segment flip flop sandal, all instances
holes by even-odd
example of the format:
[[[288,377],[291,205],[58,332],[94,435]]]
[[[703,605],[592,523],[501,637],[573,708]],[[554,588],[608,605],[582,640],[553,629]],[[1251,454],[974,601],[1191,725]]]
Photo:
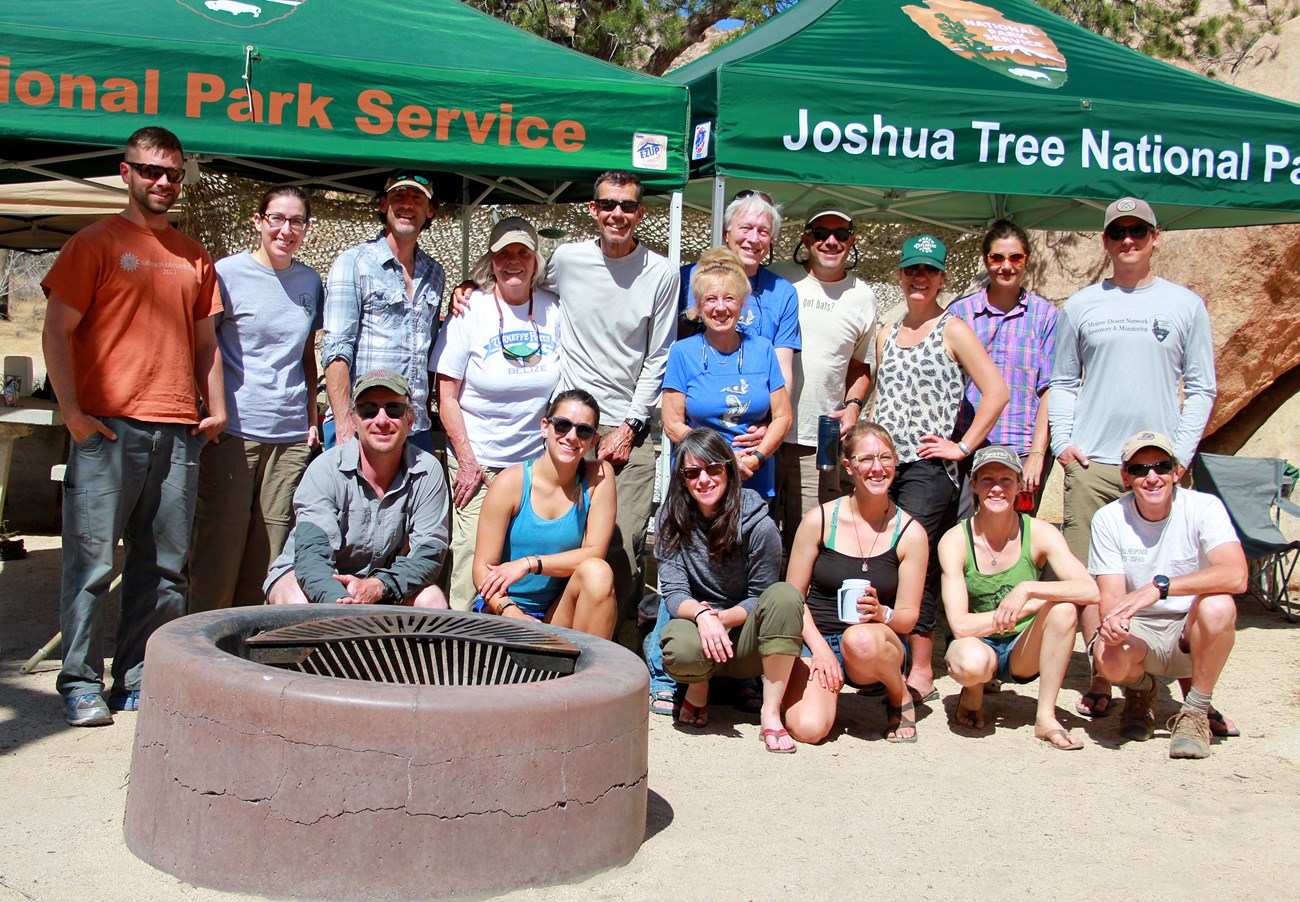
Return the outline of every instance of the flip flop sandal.
[[[783,728],[779,729],[761,728],[760,740],[764,743],[765,750],[771,753],[784,754],[791,754],[797,752],[797,745],[793,745],[788,749],[773,746],[769,740],[774,739],[779,744],[782,737],[788,737],[789,735],[787,730]]]
[[[679,724],[701,728],[707,726],[709,717],[707,704],[697,706],[683,699],[677,718]]]
[[[1081,750],[1084,746],[1083,742],[1075,738],[1071,738],[1066,730],[1062,729],[1057,729],[1048,732],[1045,736],[1036,737],[1047,743],[1056,750],[1065,751]],[[1060,745],[1057,740],[1065,740],[1069,740],[1068,744],[1064,745]]]
[[[964,728],[977,730],[984,729],[985,721],[983,708],[974,708],[963,706],[966,691],[964,687],[958,697],[958,703],[954,718],[955,724]]]
[[[917,723],[915,719],[914,704],[910,699],[901,706],[895,706],[887,702],[886,707],[888,719],[885,731],[881,734],[885,741],[893,743],[916,743],[918,736]],[[901,729],[910,727],[912,731],[911,737],[890,736],[889,733],[896,733]],[[913,712],[913,721],[904,721],[901,716],[909,711]]]
[[[752,714],[762,712],[762,692],[750,684],[737,689],[734,702],[734,706],[741,711]]]
[[[1076,713],[1082,716],[1097,718],[1104,717],[1109,713],[1113,703],[1112,697],[1109,692],[1105,693],[1090,692],[1083,695],[1075,707]],[[1102,701],[1106,703],[1104,709],[1098,711],[1096,706]],[[1082,707],[1083,700],[1092,702],[1092,707]]]
[[[928,694],[922,696],[919,691],[908,685],[908,691],[912,701],[915,704],[922,704],[939,699],[939,692],[936,688],[932,688]]]
[[[1222,738],[1237,737],[1241,735],[1240,731],[1235,724],[1229,726],[1227,720],[1222,713],[1212,707],[1208,714],[1208,722],[1212,735]]]

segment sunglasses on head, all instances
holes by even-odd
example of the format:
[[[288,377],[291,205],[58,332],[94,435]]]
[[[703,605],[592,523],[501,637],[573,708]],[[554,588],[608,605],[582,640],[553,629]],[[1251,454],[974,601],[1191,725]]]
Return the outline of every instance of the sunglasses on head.
[[[426,187],[431,187],[431,181],[427,176],[416,173],[403,172],[395,174],[391,177],[391,181],[395,183],[402,181],[413,181]]]
[[[171,184],[181,184],[184,180],[185,174],[183,168],[169,167],[136,162],[127,160],[125,164],[148,181],[159,181],[165,174]]]
[[[989,266],[1000,266],[1008,262],[1014,267],[1020,267],[1026,264],[1027,258],[1027,254],[1018,252],[1009,254],[993,253],[987,254],[986,259]]]
[[[581,441],[590,441],[596,436],[596,427],[583,423],[576,423],[566,418],[558,416],[549,417],[549,422],[558,436],[564,436],[572,429]]]
[[[913,277],[919,274],[932,275],[942,274],[943,270],[928,264],[916,264],[902,267],[902,271],[909,277]]]
[[[1147,237],[1153,230],[1152,226],[1144,222],[1128,225],[1113,223],[1105,228],[1105,234],[1112,241],[1122,241],[1127,236],[1137,240],[1141,240]]]
[[[599,211],[607,213],[613,212],[616,209],[621,209],[623,213],[628,214],[636,213],[641,206],[641,202],[634,200],[619,200],[607,198],[598,198],[594,201]]]
[[[680,472],[684,479],[691,481],[698,479],[702,472],[713,478],[720,478],[726,471],[726,462],[710,462],[700,466],[685,466],[681,467]]]
[[[389,419],[397,420],[402,418],[409,408],[408,402],[400,401],[390,401],[382,404],[375,402],[357,402],[356,411],[359,417],[364,420],[370,420],[377,416],[382,406]]]
[[[816,243],[822,243],[832,236],[840,243],[846,243],[854,234],[853,229],[847,227],[833,228],[813,227],[806,229],[806,233],[811,235]]]
[[[1167,459],[1157,462],[1144,464],[1140,463],[1132,463],[1125,465],[1125,472],[1135,478],[1145,477],[1149,472],[1154,471],[1160,475],[1166,475],[1172,472],[1175,467],[1174,461]]]
[[[774,203],[772,197],[768,194],[761,191],[750,189],[746,189],[738,192],[734,195],[733,200],[741,200],[756,196],[765,202],[770,205]]]

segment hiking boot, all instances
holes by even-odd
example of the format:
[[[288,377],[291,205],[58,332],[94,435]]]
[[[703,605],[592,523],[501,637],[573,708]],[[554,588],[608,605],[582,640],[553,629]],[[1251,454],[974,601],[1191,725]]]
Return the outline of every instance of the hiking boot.
[[[1155,681],[1148,676],[1151,685],[1149,689],[1140,689],[1129,686],[1124,687],[1125,704],[1122,712],[1120,732],[1126,740],[1143,742],[1153,738],[1155,724],[1154,709],[1156,694]]]
[[[1168,722],[1171,738],[1168,756],[1172,759],[1186,758],[1195,759],[1207,758],[1210,754],[1211,732],[1207,713],[1198,709],[1183,706]]]
[[[114,722],[113,715],[99,692],[91,692],[65,699],[65,716],[69,725],[76,726],[92,726],[109,725]]]
[[[110,710],[114,712],[134,712],[139,710],[140,690],[132,690],[119,692],[115,690],[110,694],[107,703]]]

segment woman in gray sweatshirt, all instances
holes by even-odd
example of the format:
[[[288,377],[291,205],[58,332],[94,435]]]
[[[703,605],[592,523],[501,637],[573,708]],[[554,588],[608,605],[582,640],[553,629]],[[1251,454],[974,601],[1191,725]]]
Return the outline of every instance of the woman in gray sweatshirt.
[[[714,430],[702,428],[690,431],[677,446],[673,472],[657,522],[655,547],[662,597],[672,619],[664,628],[661,642],[665,669],[674,679],[689,686],[677,722],[701,727],[707,724],[708,681],[714,676],[762,677],[761,737],[769,752],[794,753],[796,745],[782,725],[780,705],[793,663],[802,650],[803,597],[793,586],[778,581],[782,542],[776,524],[768,517],[766,500],[752,490],[742,489],[739,471],[728,442]]]

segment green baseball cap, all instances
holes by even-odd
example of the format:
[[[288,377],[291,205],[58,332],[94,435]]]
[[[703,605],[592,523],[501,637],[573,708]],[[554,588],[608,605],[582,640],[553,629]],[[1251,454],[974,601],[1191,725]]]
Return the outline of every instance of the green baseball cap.
[[[407,380],[401,375],[393,371],[382,369],[378,369],[367,372],[358,379],[353,389],[352,398],[354,405],[363,393],[370,389],[380,387],[387,388],[409,399],[410,395],[410,389]]]
[[[946,247],[942,241],[929,234],[923,234],[907,238],[903,244],[899,268],[920,264],[927,264],[942,271],[946,271]]]

